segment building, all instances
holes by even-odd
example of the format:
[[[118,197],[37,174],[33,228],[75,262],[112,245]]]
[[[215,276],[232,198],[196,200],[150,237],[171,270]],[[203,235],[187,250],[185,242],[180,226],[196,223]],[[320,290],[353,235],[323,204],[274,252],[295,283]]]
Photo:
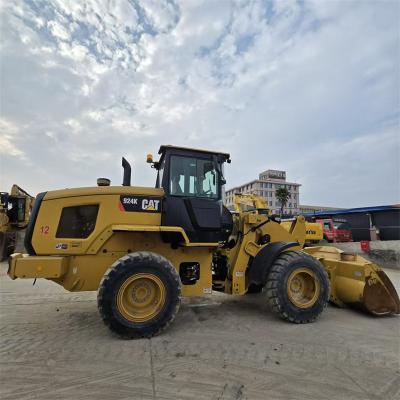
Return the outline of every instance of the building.
[[[334,207],[317,206],[309,205],[300,205],[299,208],[299,213],[302,214],[312,214],[317,212],[326,211],[340,210],[342,208]]]
[[[255,180],[233,188],[226,191],[225,196],[225,203],[228,208],[233,207],[233,197],[235,193],[252,193],[261,196],[266,200],[267,204],[273,213],[280,213],[280,203],[276,197],[276,190],[281,187],[287,189],[289,193],[289,198],[285,208],[284,209],[284,214],[291,215],[299,214],[299,188],[301,184],[286,181],[286,172],[278,170],[267,170],[259,174],[259,178]]]
[[[314,212],[309,214],[305,214],[306,217],[325,218],[344,220],[348,222],[352,231],[352,235],[355,242],[363,240],[400,240],[400,204],[394,204],[396,205],[377,206],[327,211]]]

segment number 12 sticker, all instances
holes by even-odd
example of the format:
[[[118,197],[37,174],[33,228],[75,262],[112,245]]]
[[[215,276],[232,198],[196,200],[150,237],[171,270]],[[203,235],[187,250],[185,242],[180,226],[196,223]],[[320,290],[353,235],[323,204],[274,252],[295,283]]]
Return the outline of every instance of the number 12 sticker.
[[[41,226],[40,230],[41,234],[46,235],[49,233],[49,226],[45,225],[47,226]]]

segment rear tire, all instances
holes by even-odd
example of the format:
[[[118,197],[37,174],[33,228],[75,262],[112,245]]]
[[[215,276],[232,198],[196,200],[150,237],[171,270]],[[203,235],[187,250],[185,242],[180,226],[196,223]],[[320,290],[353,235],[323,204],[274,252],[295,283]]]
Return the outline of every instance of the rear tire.
[[[15,232],[11,232],[7,231],[9,232],[0,232],[0,261],[2,261],[7,260],[10,255],[14,253],[15,248],[16,234]]]
[[[16,243],[17,239],[17,232],[11,232],[8,236],[7,234],[6,249],[6,258],[8,259],[9,256],[15,252]]]
[[[7,243],[7,238],[6,233],[2,232],[0,232],[0,262],[4,260],[6,258],[7,248],[6,241]]]
[[[312,322],[317,319],[326,306],[329,299],[329,281],[328,276],[323,266],[319,261],[307,254],[301,251],[290,251],[281,253],[272,266],[268,275],[266,287],[266,293],[269,304],[273,311],[279,315],[282,319],[295,323],[307,323]]]
[[[103,321],[113,332],[126,339],[148,338],[158,334],[172,322],[178,312],[180,304],[181,284],[179,276],[176,270],[167,259],[157,254],[149,252],[136,252],[123,257],[114,263],[104,276],[98,291],[98,308]]]

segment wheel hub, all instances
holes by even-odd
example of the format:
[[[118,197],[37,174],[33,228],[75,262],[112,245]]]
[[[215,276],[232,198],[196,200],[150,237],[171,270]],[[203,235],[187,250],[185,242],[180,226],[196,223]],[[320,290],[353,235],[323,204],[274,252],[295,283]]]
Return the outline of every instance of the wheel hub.
[[[134,322],[145,322],[155,317],[161,310],[165,302],[166,292],[164,284],[156,275],[144,273],[136,274],[128,278],[121,286],[117,295],[117,307],[121,315],[128,320]]]
[[[314,305],[318,298],[320,291],[320,283],[318,279],[313,271],[307,268],[303,267],[295,270],[291,273],[288,279],[287,289],[287,293],[290,301],[297,307],[302,308],[308,308]]]
[[[151,288],[149,288],[147,284],[140,284],[142,285],[137,285],[137,287],[133,288],[132,292],[132,296],[133,302],[140,303],[145,303],[149,298],[151,294]]]

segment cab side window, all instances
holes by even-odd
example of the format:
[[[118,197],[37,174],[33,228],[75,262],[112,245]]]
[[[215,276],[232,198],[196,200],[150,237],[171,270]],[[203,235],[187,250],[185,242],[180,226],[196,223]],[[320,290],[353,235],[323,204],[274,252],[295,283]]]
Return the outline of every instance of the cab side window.
[[[331,227],[329,222],[324,222],[324,229],[329,230],[331,230]]]
[[[205,197],[212,198],[218,198],[219,194],[217,182],[217,172],[213,162],[209,160],[198,159],[189,157],[171,156],[170,179],[170,183],[169,187],[171,195],[180,196]]]
[[[78,238],[83,239],[88,237],[94,230],[97,218],[99,206],[97,205],[83,205],[79,206],[75,206],[63,208],[56,235],[57,238]]]

